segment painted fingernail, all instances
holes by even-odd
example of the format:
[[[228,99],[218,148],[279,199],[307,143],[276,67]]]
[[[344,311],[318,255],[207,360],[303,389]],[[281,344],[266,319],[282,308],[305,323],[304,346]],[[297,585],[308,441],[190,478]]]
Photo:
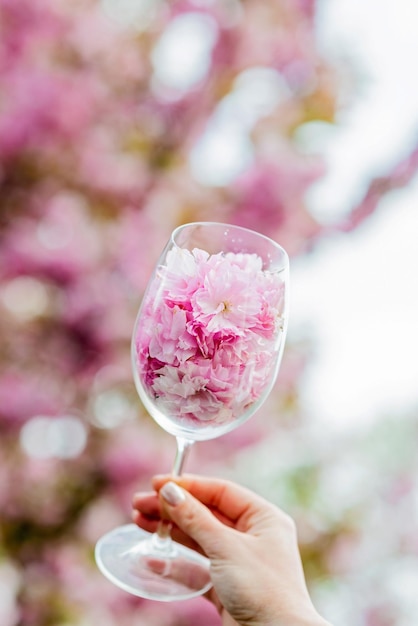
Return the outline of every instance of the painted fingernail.
[[[179,504],[185,500],[185,495],[181,488],[173,482],[168,482],[161,488],[160,493],[166,502],[171,505],[175,506]]]

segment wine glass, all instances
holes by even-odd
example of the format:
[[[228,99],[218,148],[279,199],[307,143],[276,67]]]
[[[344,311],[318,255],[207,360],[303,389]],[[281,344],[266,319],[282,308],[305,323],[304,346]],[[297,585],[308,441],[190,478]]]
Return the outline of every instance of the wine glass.
[[[195,442],[218,437],[236,428],[256,412],[268,395],[276,379],[284,347],[288,315],[288,255],[276,242],[254,231],[232,225],[208,222],[198,222],[183,225],[174,230],[158,261],[143,298],[133,331],[132,344],[132,366],[137,391],[147,411],[162,428],[176,437],[178,450],[171,475],[180,476],[190,446]],[[162,521],[156,534],[147,533],[134,524],[128,524],[110,531],[97,542],[95,554],[99,569],[115,584],[134,595],[155,600],[168,601],[185,599],[204,594],[211,586],[209,559],[171,540],[169,522]]]

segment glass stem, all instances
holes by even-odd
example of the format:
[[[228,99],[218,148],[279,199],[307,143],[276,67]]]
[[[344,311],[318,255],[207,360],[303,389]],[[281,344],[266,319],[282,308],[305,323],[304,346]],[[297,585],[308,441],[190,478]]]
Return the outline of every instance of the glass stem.
[[[170,531],[171,533],[172,523],[168,520],[162,519],[159,523],[157,530],[152,539],[154,547],[159,551],[167,553],[171,550],[172,546]],[[177,444],[177,450],[171,474],[174,477],[179,477],[181,474],[189,452],[194,442],[194,441],[178,437],[176,438]]]
[[[171,473],[173,477],[178,477],[181,475],[186,460],[189,452],[191,448],[195,441],[178,437],[176,438],[177,444],[177,451],[173,466]]]

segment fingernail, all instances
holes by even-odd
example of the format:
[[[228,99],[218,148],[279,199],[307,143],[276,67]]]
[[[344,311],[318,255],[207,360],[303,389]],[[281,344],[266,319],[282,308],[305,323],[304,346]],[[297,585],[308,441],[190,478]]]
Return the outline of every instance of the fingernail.
[[[185,495],[181,488],[173,482],[168,482],[161,488],[160,493],[166,502],[171,505],[175,506],[179,504],[185,500]]]

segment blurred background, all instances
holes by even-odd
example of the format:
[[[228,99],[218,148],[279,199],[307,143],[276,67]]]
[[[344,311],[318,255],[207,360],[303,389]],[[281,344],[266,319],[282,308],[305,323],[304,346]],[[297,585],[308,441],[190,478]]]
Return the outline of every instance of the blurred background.
[[[291,255],[292,297],[290,330],[279,380],[266,405],[248,423],[222,439],[196,444],[188,469],[238,480],[269,498],[296,518],[308,583],[318,611],[338,626],[411,626],[418,612],[418,416],[417,325],[418,85],[416,74],[418,10],[411,0],[76,0],[0,0],[0,623],[5,626],[215,626],[220,620],[203,598],[168,606],[135,598],[113,587],[97,570],[93,557],[94,544],[105,531],[130,520],[130,501],[135,489],[148,488],[151,475],[171,469],[175,441],[148,418],[135,392],[130,369],[129,346],[133,322],[152,267],[174,226],[203,219],[233,223],[260,230],[281,243]]]

